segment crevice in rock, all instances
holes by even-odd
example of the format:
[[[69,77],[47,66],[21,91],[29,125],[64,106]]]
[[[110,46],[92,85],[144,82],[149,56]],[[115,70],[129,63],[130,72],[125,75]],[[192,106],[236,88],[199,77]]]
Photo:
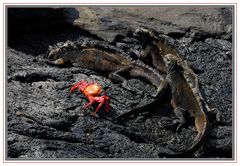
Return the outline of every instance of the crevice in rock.
[[[19,81],[23,83],[30,83],[42,81],[48,81],[46,80],[51,79],[55,81],[59,81],[60,80],[48,74],[38,73],[31,73],[21,72],[16,74],[15,74],[13,79],[17,81]]]

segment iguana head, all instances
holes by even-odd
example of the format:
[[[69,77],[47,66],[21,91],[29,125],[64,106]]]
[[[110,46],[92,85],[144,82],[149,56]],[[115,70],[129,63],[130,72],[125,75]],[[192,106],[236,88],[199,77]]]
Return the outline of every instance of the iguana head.
[[[165,62],[166,67],[168,67],[170,62],[174,60],[178,62],[179,64],[178,59],[175,55],[171,54],[166,54],[168,55],[163,56],[164,64]]]
[[[177,60],[176,56],[175,56],[171,54],[168,54],[164,56],[164,61],[166,66],[168,70],[167,74],[168,73],[169,74],[177,71],[181,71],[183,70],[182,66],[181,66],[179,61]]]
[[[154,32],[150,29],[146,27],[142,26],[141,26],[137,28],[133,34],[134,37],[141,37],[139,36],[148,37],[146,36],[151,37],[155,37],[155,36]]]

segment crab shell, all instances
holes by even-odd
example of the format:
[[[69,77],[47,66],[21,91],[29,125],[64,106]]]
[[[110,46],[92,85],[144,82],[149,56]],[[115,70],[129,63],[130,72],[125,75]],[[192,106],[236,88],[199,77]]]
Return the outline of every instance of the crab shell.
[[[89,85],[85,88],[83,93],[87,96],[99,96],[101,94],[102,90],[101,84],[100,86],[98,83],[93,83]]]

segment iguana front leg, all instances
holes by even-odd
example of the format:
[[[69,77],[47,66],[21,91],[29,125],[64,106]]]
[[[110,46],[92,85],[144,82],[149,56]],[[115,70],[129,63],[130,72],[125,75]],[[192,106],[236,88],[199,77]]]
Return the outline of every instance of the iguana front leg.
[[[177,132],[181,131],[181,130],[186,123],[186,110],[180,107],[176,107],[175,109],[174,107],[174,113],[176,116],[180,121],[180,122],[176,130]],[[175,123],[177,123],[176,121]]]
[[[156,98],[157,97],[160,95],[163,95],[168,88],[169,88],[169,84],[167,80],[163,80],[159,86],[156,93],[152,95],[152,96]]]

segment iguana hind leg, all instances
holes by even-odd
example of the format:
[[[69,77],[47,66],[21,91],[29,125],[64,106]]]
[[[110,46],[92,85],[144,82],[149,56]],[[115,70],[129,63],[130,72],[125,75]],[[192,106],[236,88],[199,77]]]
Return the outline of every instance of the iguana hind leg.
[[[209,116],[208,117],[210,120],[221,121],[220,119],[221,119],[219,110],[215,108],[213,108],[211,109],[205,113]]]
[[[179,120],[174,120],[174,121],[170,118],[169,120],[165,121],[163,125],[161,126],[163,127],[170,130],[176,131],[176,129],[179,125]]]
[[[222,126],[232,126],[231,120],[227,121],[226,122],[223,118],[222,112],[221,112],[216,108],[211,108],[213,109],[209,109],[211,110],[205,113],[207,114],[209,120],[212,122],[213,122],[217,125]]]
[[[182,108],[178,107],[177,106],[174,110],[175,115],[177,116],[180,121],[180,123],[177,128],[176,131],[179,132],[180,132],[182,128],[183,128],[186,123],[186,110]]]

